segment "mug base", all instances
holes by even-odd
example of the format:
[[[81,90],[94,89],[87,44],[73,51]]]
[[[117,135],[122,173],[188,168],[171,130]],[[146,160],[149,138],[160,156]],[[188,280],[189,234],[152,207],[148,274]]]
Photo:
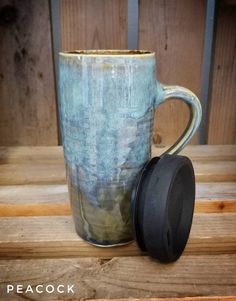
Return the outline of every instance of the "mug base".
[[[104,248],[117,247],[129,244],[135,241],[133,240],[135,239],[130,239],[125,241],[117,242],[100,242],[90,239],[83,237],[79,234],[77,230],[76,231],[77,235],[84,241],[91,245],[98,247]]]
[[[101,244],[92,242],[88,240],[86,240],[82,238],[85,241],[89,244],[97,247],[104,248],[108,248],[117,247],[130,244],[133,242],[135,241],[133,240],[132,240],[125,242],[110,244],[104,245],[106,244]]]

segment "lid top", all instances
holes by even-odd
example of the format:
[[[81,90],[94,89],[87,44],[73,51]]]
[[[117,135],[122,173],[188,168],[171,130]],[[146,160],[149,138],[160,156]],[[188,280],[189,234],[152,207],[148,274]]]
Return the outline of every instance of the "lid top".
[[[132,195],[132,211],[133,225],[135,237],[139,246],[143,251],[147,251],[149,255],[158,259],[163,262],[171,262],[177,260],[181,255],[186,245],[191,227],[195,200],[195,180],[193,167],[191,162],[187,157],[172,155],[164,155],[160,158],[157,157],[150,160],[143,168],[138,178],[137,183]]]

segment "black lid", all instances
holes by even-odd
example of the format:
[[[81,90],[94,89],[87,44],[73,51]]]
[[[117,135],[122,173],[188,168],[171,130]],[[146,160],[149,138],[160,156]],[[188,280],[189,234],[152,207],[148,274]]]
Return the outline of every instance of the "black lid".
[[[156,157],[150,160],[143,168],[139,176],[134,190],[132,196],[132,213],[134,233],[137,242],[141,250],[147,251],[149,255],[158,259],[163,262],[172,262],[178,259],[181,255],[186,245],[191,227],[195,200],[195,180],[193,167],[191,162],[187,157],[174,155],[164,155],[161,157]]]

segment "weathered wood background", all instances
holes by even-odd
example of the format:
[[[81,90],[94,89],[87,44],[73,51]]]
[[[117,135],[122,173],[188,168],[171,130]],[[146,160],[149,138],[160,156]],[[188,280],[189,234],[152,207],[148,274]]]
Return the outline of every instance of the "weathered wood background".
[[[0,301],[21,301],[25,300],[44,301],[54,300],[81,301],[91,299],[101,299],[97,301],[164,301],[164,299],[147,299],[166,297],[165,301],[236,301],[236,151],[236,145],[223,145],[219,146],[205,145],[190,146],[182,152],[192,160],[196,176],[196,197],[194,218],[189,240],[183,255],[177,262],[167,265],[159,263],[140,251],[135,242],[116,248],[99,248],[85,242],[75,233],[68,198],[62,147],[58,146],[28,146],[0,147]],[[28,294],[6,293],[6,284],[23,284],[23,291],[30,284],[35,292],[36,285],[45,285],[74,284],[74,294],[45,293],[39,294]],[[160,155],[163,149],[153,146],[152,156]]]
[[[52,39],[50,19],[50,6],[48,0],[1,0],[0,7],[0,145],[58,145],[58,128],[55,83],[53,71]],[[158,69],[157,74],[160,81],[167,84],[176,84],[186,86],[199,96],[203,51],[206,10],[207,0],[139,0],[139,48],[154,50],[157,55]],[[236,144],[236,84],[235,48],[236,38],[236,8],[235,1],[220,0],[217,9],[215,41],[214,45],[212,79],[212,91],[209,100],[209,125],[207,131],[207,143],[212,144]],[[61,45],[63,50],[101,48],[127,48],[127,0],[60,0]],[[188,118],[188,112],[183,104],[173,101],[160,107],[156,114],[153,138],[155,144],[167,145],[172,143],[184,128]],[[196,134],[191,143],[198,143],[199,138]]]

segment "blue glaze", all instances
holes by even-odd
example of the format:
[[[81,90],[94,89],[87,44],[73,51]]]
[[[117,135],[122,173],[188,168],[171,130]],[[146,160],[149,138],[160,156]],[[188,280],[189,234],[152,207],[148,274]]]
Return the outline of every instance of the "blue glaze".
[[[155,54],[141,51],[115,51],[83,51],[60,54],[59,94],[60,106],[60,121],[70,198],[76,230],[79,235],[86,240],[96,245],[107,246],[125,243],[132,240],[132,231],[130,211],[130,205],[131,193],[138,173],[151,156],[151,143],[154,109],[161,103],[171,98],[180,98],[189,105],[191,119],[184,133],[167,152],[171,154],[176,154],[187,144],[199,126],[201,118],[201,106],[199,101],[193,93],[185,88],[174,86],[164,86],[157,82],[155,76]]]
[[[130,204],[130,196],[137,174],[150,157],[151,151],[151,142],[155,96],[156,94],[155,63],[154,54],[131,55],[89,55],[76,53],[70,54],[62,53],[60,57],[60,116],[62,137],[70,191],[71,203],[77,232],[85,239],[99,245],[116,244],[132,240],[132,234],[129,208]],[[96,217],[99,208],[101,214]]]

